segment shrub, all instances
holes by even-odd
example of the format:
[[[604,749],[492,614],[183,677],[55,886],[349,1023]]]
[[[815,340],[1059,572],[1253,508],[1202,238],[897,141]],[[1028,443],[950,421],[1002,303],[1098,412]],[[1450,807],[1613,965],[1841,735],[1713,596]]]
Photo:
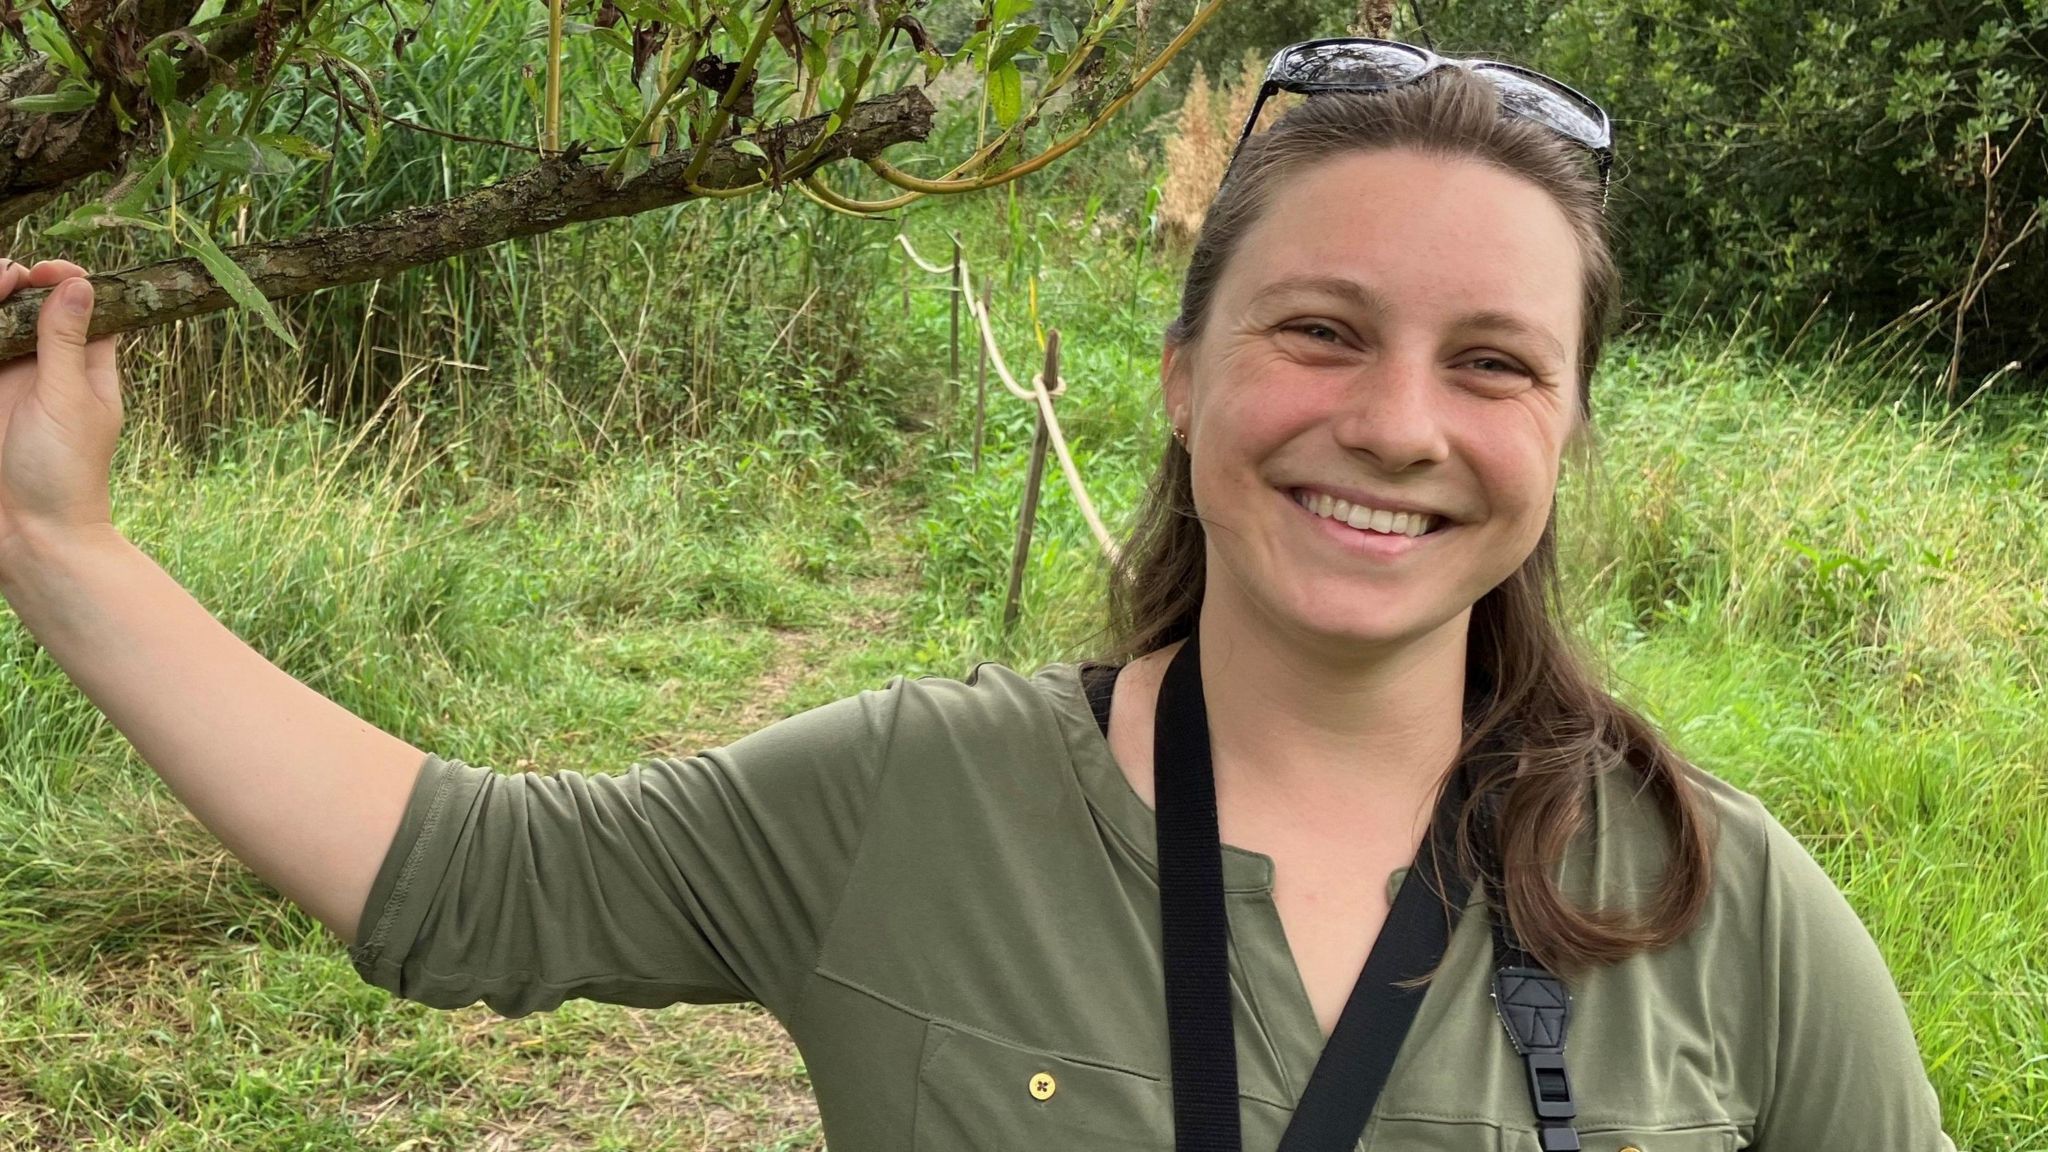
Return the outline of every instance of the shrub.
[[[1439,50],[1493,53],[1549,71],[1605,103],[1620,123],[1614,209],[1630,285],[1646,307],[1675,317],[1748,311],[1781,334],[1796,332],[1818,308],[1866,329],[1912,314],[1910,329],[1953,356],[1947,387],[2048,350],[2048,161],[2041,118],[2048,92],[2048,7],[1977,0],[1948,5],[1900,5],[1894,0],[1847,0],[1816,6],[1721,0],[1570,0],[1564,2],[1445,0],[1427,9]]]

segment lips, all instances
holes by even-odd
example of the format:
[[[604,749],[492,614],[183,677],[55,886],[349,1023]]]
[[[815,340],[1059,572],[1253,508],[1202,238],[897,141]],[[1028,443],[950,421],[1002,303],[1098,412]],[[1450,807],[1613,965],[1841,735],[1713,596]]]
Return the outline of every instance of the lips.
[[[1373,563],[1393,563],[1411,553],[1436,550],[1436,542],[1457,525],[1446,520],[1420,535],[1411,536],[1351,527],[1348,523],[1317,514],[1287,492],[1281,492],[1282,497],[1302,516],[1305,529],[1316,534],[1353,561]]]
[[[1449,522],[1448,518],[1433,512],[1412,508],[1393,508],[1362,502],[1356,503],[1319,489],[1295,488],[1287,492],[1294,502],[1319,517],[1333,520],[1357,530],[1417,539],[1437,530]]]

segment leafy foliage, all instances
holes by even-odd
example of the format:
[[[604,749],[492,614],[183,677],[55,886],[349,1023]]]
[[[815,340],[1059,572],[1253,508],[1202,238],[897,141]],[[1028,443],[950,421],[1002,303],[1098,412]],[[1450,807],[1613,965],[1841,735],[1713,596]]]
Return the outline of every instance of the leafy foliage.
[[[1677,315],[1757,310],[1759,320],[1795,332],[1820,305],[1869,327],[1913,313],[1923,333],[1955,344],[1960,376],[1981,375],[2016,359],[2031,359],[2038,379],[2048,335],[2048,165],[2042,118],[2048,95],[2048,7],[1979,0],[1943,5],[1902,4],[1897,0],[1842,0],[1824,5],[1755,0],[1440,1],[1427,9],[1440,51],[1486,52],[1534,64],[1602,100],[1616,118],[1621,158],[1613,201],[1632,284],[1653,308]]]
[[[1034,0],[990,0],[960,43],[944,48],[918,17],[928,0],[764,0],[556,0],[536,30],[529,5],[503,0],[456,6],[420,0],[339,3],[227,0],[144,6],[98,0],[53,1],[20,11],[6,7],[0,66],[14,64],[13,99],[0,135],[69,130],[88,160],[44,183],[0,181],[0,208],[63,190],[92,166],[125,164],[131,173],[41,232],[66,241],[113,229],[144,233],[199,259],[227,292],[290,344],[294,338],[221,242],[230,219],[246,241],[249,210],[311,167],[320,169],[323,199],[334,200],[343,135],[361,138],[361,181],[392,127],[516,153],[604,157],[608,179],[627,183],[666,153],[688,158],[662,177],[691,196],[724,198],[792,187],[843,212],[880,212],[928,194],[974,191],[1040,168],[1097,130],[1195,31],[1192,24],[1154,58],[1143,45],[1145,5],[1126,0],[1034,13]],[[876,175],[905,192],[882,201],[849,200],[810,171],[865,99],[931,81],[953,68],[969,72],[1000,131],[936,177],[923,177],[868,159]],[[435,124],[387,101],[394,75],[430,51],[437,25],[501,68],[512,61],[520,114],[490,137]],[[698,184],[715,143],[748,158],[758,180],[736,187],[729,172],[710,188]],[[768,130],[805,118],[825,122],[823,132],[799,146]],[[325,149],[301,133],[309,118],[335,138]],[[1191,20],[1204,21],[1221,3],[1210,0]]]

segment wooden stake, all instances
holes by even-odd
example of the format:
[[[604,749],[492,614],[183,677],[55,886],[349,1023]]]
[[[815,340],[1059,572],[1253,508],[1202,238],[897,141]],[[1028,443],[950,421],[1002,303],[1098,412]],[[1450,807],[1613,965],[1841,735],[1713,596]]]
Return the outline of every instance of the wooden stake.
[[[1037,419],[1017,537],[1010,574],[1002,627],[1006,633],[1013,627],[1019,607],[1024,569],[1028,557],[1050,435],[1044,408],[1034,403]],[[1048,330],[1044,376],[1045,390],[1049,396],[1058,389],[1058,329]]]
[[[961,274],[962,256],[961,245],[956,235],[953,240],[952,289],[950,331],[949,381],[953,384],[948,394],[956,401],[959,375],[959,315],[962,290]]]

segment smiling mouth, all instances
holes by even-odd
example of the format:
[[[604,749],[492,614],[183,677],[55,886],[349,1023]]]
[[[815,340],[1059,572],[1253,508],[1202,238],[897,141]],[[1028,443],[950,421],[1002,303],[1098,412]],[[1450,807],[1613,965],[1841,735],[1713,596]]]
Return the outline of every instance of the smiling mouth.
[[[1452,525],[1452,521],[1441,515],[1378,510],[1300,488],[1288,489],[1287,494],[1295,503],[1316,516],[1336,521],[1357,530],[1377,535],[1418,538],[1435,534]]]

